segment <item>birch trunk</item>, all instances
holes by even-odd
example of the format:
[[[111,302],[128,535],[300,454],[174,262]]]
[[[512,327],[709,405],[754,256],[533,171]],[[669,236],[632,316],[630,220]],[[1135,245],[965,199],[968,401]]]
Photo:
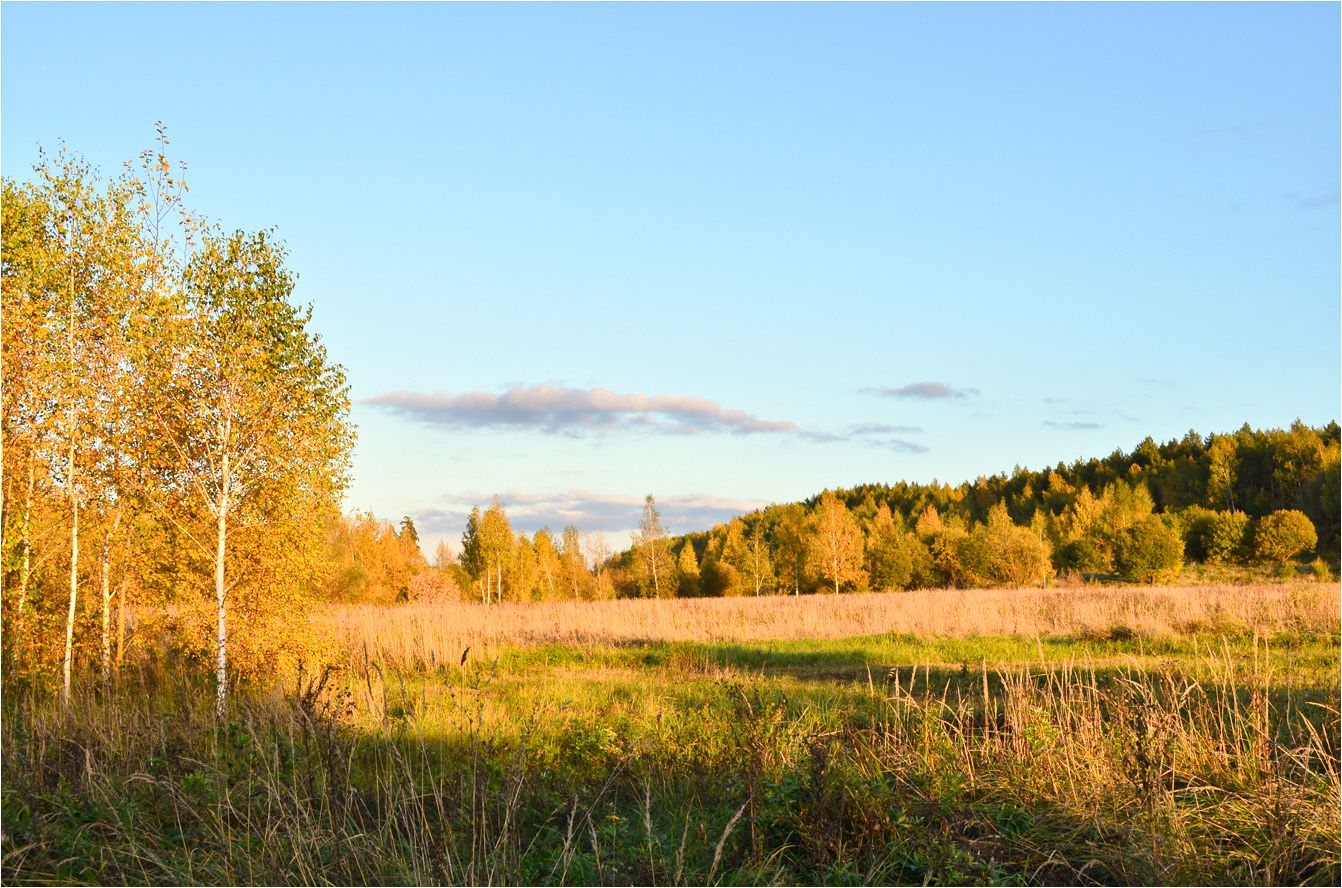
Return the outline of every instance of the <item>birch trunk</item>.
[[[73,272],[71,267],[71,275],[67,283],[69,302],[69,314],[67,326],[67,345],[69,365],[69,382],[72,389],[65,394],[69,397],[68,459],[66,484],[72,510],[70,572],[70,595],[62,672],[62,687],[60,696],[62,707],[68,707],[70,701],[73,643],[73,630],[76,611],[78,582],[77,572],[78,560],[78,499],[76,489],[76,422],[78,418],[77,405],[78,398],[74,388],[76,358],[75,343],[76,311]],[[72,262],[73,250],[70,235],[67,231],[67,262]]]
[[[70,571],[70,595],[66,626],[66,631],[62,675],[61,703],[63,707],[68,706],[70,701],[72,678],[73,632],[76,613],[78,582],[77,570],[78,564],[78,500],[74,489],[75,467],[75,450],[74,441],[72,436],[68,454],[68,475],[69,493],[72,510]]]
[[[215,582],[217,605],[216,714],[220,720],[225,718],[227,711],[226,669],[227,655],[225,565],[228,499],[229,493],[229,461],[228,442],[231,431],[231,417],[225,421],[224,439],[225,445],[222,449],[221,474],[221,488],[219,493],[217,515],[217,547],[215,563]]]

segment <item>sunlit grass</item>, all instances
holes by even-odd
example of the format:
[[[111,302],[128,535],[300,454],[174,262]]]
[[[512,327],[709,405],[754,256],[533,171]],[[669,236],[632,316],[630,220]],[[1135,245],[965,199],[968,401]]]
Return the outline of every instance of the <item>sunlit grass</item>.
[[[999,632],[915,632],[892,597],[867,596],[859,602],[884,631],[804,638],[806,599],[730,603],[716,611],[698,602],[613,603],[587,612],[606,621],[607,638],[562,641],[537,630],[563,609],[494,610],[490,623],[450,629],[470,639],[471,650],[393,649],[352,636],[340,670],[240,688],[229,724],[215,725],[209,681],[150,662],[124,676],[120,690],[79,694],[75,710],[62,714],[48,688],[11,684],[4,697],[4,882],[726,884],[994,883],[1336,884],[1339,876],[1339,662],[1335,587],[1250,588],[1238,602],[1225,590],[1165,590],[1063,601],[1047,593],[981,593]],[[385,608],[382,639],[401,637],[406,613]],[[1027,632],[1000,632],[1002,616],[1013,607]],[[654,638],[689,631],[696,621],[720,627],[697,638]],[[955,608],[959,593],[929,593],[924,602]],[[635,632],[636,617],[652,612],[664,620]],[[954,615],[920,616],[947,627]]]

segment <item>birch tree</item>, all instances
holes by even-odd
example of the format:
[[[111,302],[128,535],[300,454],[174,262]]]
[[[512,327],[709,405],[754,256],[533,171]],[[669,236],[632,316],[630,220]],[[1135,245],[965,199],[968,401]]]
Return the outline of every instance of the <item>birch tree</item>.
[[[773,565],[762,522],[758,522],[745,538],[745,558],[747,573],[751,580],[755,596],[759,596],[766,585],[775,580]]]
[[[312,503],[334,501],[345,485],[354,433],[348,421],[349,396],[342,367],[330,362],[318,338],[308,330],[311,309],[301,310],[289,302],[296,281],[284,265],[285,253],[268,232],[209,235],[185,267],[180,313],[164,337],[154,375],[159,398],[156,411],[163,441],[159,490],[171,496],[160,509],[212,563],[215,620],[216,713],[223,719],[227,711],[230,597],[241,584],[258,581],[256,558],[229,560],[230,532],[234,528],[260,535],[282,532],[286,524],[304,519]]]
[[[496,495],[480,520],[479,530],[482,561],[486,572],[486,603],[491,598],[500,604],[503,599],[503,586],[504,568],[512,558],[514,546],[514,536],[501,500]]]
[[[825,492],[811,517],[807,549],[810,563],[816,575],[833,583],[835,595],[839,593],[842,584],[856,581],[862,578],[863,537],[860,528],[850,512],[832,493]]]
[[[60,699],[67,706],[71,696],[75,627],[79,588],[79,525],[81,502],[85,492],[79,459],[88,442],[87,426],[97,396],[96,375],[88,373],[84,364],[90,357],[90,344],[98,340],[93,329],[102,316],[98,299],[116,285],[108,255],[122,234],[108,229],[110,220],[125,202],[124,191],[110,189],[106,195],[99,193],[93,172],[85,161],[62,152],[53,162],[44,155],[36,168],[38,179],[33,196],[45,205],[46,239],[49,248],[48,261],[53,265],[48,280],[53,295],[44,322],[48,329],[48,349],[35,377],[51,387],[48,391],[50,442],[59,447],[58,477],[69,508],[69,596],[65,626]]]
[[[41,453],[57,415],[53,356],[60,354],[59,332],[52,322],[62,315],[60,290],[53,280],[57,267],[54,258],[65,253],[58,241],[50,205],[36,189],[6,180],[3,185],[0,251],[0,498],[0,569],[17,571],[17,588],[4,588],[6,602],[12,600],[14,622],[22,623],[33,571],[34,532],[33,516],[39,477],[45,479],[47,464]],[[15,635],[14,623],[5,623],[6,637],[11,642]]]
[[[633,538],[640,591],[644,597],[673,597],[675,591],[674,562],[671,556],[667,534],[662,526],[653,496],[650,494],[646,497],[638,533]]]

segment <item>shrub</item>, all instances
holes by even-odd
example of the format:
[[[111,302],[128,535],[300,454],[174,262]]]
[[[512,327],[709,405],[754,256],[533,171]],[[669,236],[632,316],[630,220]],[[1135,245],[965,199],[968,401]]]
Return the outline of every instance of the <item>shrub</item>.
[[[1260,519],[1254,535],[1254,553],[1259,560],[1274,562],[1283,562],[1314,549],[1318,542],[1315,527],[1308,517],[1298,510],[1278,510]]]
[[[1082,537],[1066,543],[1058,549],[1056,561],[1059,569],[1066,571],[1106,571],[1112,567],[1108,554],[1097,541],[1089,537]]]
[[[976,585],[1024,586],[1040,582],[1052,574],[1050,548],[1045,540],[1029,529],[1008,522],[991,522],[977,528],[960,543],[960,560],[969,579]]]
[[[1221,563],[1239,559],[1245,554],[1247,536],[1250,520],[1248,515],[1242,512],[1214,511],[1199,507],[1191,507],[1182,513],[1185,526],[1185,543],[1188,556],[1196,560],[1211,563]]]
[[[1169,526],[1160,516],[1150,515],[1140,520],[1121,533],[1116,540],[1114,558],[1116,568],[1121,575],[1140,582],[1169,582],[1178,576],[1183,563],[1184,545],[1178,533]]]

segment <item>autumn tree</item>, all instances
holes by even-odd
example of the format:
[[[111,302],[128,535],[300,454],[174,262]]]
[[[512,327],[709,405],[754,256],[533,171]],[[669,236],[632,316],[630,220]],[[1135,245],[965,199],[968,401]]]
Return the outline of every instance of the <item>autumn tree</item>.
[[[555,600],[559,595],[563,580],[562,576],[563,570],[562,562],[551,531],[546,527],[536,532],[532,540],[532,547],[534,551],[537,571],[537,597],[547,600]]]
[[[1271,562],[1285,562],[1303,553],[1314,549],[1317,543],[1316,529],[1308,517],[1298,510],[1278,510],[1260,519],[1253,535],[1255,555],[1261,560]]]
[[[601,533],[590,533],[583,541],[584,550],[593,570],[592,597],[598,599],[606,599],[614,597],[615,591],[610,575],[611,550],[605,535]]]
[[[903,529],[895,519],[888,506],[882,504],[868,527],[865,551],[865,564],[872,585],[879,590],[900,590],[909,588],[924,578],[929,568],[927,551],[917,537]]]
[[[693,545],[687,541],[683,543],[677,559],[677,568],[680,580],[679,589],[679,594],[684,597],[693,597],[700,594],[700,569]]]
[[[806,539],[807,535],[807,520],[803,507],[799,504],[790,504],[781,508],[774,525],[775,559],[779,585],[785,593],[789,588],[794,595],[799,595],[807,567]],[[770,517],[767,511],[765,517]]]
[[[437,570],[445,572],[458,563],[457,557],[446,540],[440,539],[435,548],[435,555],[433,565]]]
[[[479,565],[485,572],[485,602],[494,601],[502,603],[504,591],[504,570],[512,560],[515,542],[513,532],[501,499],[495,496],[479,521]]]
[[[531,540],[524,532],[516,538],[509,559],[509,585],[510,593],[517,601],[525,601],[540,598],[538,584],[540,577],[540,569],[536,551]]]
[[[1177,577],[1183,564],[1184,546],[1179,534],[1159,515],[1147,515],[1124,529],[1115,540],[1114,565],[1121,575],[1137,581],[1146,583],[1169,582]]]
[[[57,260],[64,252],[53,216],[54,208],[37,187],[5,181],[3,187],[0,251],[0,403],[0,553],[0,577],[17,572],[17,585],[4,584],[5,602],[10,607],[4,625],[7,651],[13,652],[17,625],[22,623],[36,563],[52,553],[50,548],[34,550],[41,523],[35,520],[44,505],[42,493],[50,486],[48,445],[54,436],[59,403],[55,379],[61,347],[53,320],[64,316]]]
[[[345,484],[353,433],[348,421],[349,399],[343,369],[328,360],[324,347],[308,328],[311,313],[290,303],[295,279],[285,265],[285,252],[268,232],[211,234],[186,266],[176,322],[162,329],[153,372],[155,411],[163,443],[157,495],[162,510],[213,563],[216,705],[218,716],[226,714],[230,600],[239,589],[258,594],[264,586],[274,597],[283,585],[283,572],[265,576],[258,540],[299,532],[314,510],[336,501]],[[264,623],[263,611],[280,603],[251,593],[241,602],[254,630]],[[241,531],[250,558],[230,560],[230,531]]]
[[[848,509],[828,490],[822,496],[810,520],[807,542],[808,560],[816,575],[833,584],[835,594],[839,593],[841,585],[851,583],[859,583],[866,578],[862,568],[863,542],[861,530]]]
[[[135,302],[142,291],[139,278],[143,272],[141,227],[132,180],[127,175],[101,185],[86,162],[63,151],[54,161],[44,155],[36,170],[39,181],[28,189],[21,237],[27,247],[44,249],[45,255],[28,255],[29,271],[41,270],[27,281],[31,288],[17,304],[16,318],[37,321],[45,348],[28,363],[27,406],[39,408],[26,417],[34,422],[32,443],[52,447],[46,458],[65,494],[69,512],[69,592],[62,671],[62,702],[70,700],[74,647],[74,630],[78,606],[81,516],[86,504],[109,492],[115,502],[118,476],[111,468],[122,463],[129,447],[124,420],[129,413],[124,383],[132,325],[141,318]],[[110,669],[108,548],[104,547],[102,661],[105,676]],[[43,305],[40,315],[29,312]]]
[[[633,536],[637,583],[642,597],[673,597],[676,590],[674,568],[666,532],[662,526],[653,496],[650,494],[646,497],[638,533]]]
[[[987,521],[973,530],[960,544],[960,559],[972,584],[980,586],[1004,586],[1021,587],[1041,582],[1051,575],[1050,550],[1047,542],[1034,530],[1013,523],[1004,504],[999,502],[990,509]]]
[[[590,585],[591,578],[587,569],[581,536],[576,526],[568,524],[562,531],[560,554],[562,578],[571,599],[578,600],[585,597]]]
[[[744,537],[745,548],[744,559],[746,568],[745,573],[751,583],[755,596],[759,596],[766,587],[773,583],[775,578],[773,563],[762,523],[758,521]]]

